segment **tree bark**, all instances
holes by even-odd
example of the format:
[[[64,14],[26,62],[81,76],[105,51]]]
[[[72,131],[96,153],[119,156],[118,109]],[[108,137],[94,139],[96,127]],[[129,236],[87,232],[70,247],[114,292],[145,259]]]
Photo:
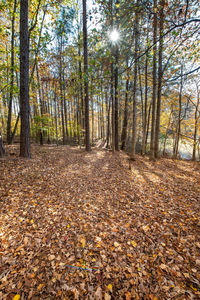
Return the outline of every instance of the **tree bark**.
[[[135,61],[134,70],[134,74],[133,93],[133,117],[132,138],[131,157],[130,155],[131,160],[135,160],[136,141],[137,137],[136,133],[137,131],[137,105],[136,101],[137,101],[136,97],[137,87],[137,73],[138,65],[137,67],[138,62],[137,58],[138,54],[138,48],[139,30],[139,0],[137,0],[135,14],[135,22],[134,26],[135,40],[135,46],[134,55]]]
[[[113,96],[114,84],[113,86],[114,77],[113,62],[111,62],[111,91],[110,89],[111,95],[112,111],[112,153],[116,152],[115,151],[115,110],[114,95]]]
[[[121,150],[125,150],[127,135],[128,116],[128,102],[129,86],[129,75],[128,62],[128,58],[127,60],[127,72],[126,85],[125,102],[124,114],[123,125],[121,139]]]
[[[91,150],[90,141],[90,133],[89,114],[89,99],[88,80],[88,53],[87,34],[87,13],[86,0],[82,0],[83,6],[83,36],[84,56],[84,82],[85,102],[85,133],[86,151],[90,151]]]
[[[0,157],[3,157],[5,155],[5,151],[3,143],[3,139],[1,134],[1,130],[0,133]]]
[[[29,1],[27,0],[21,0],[20,7],[20,110],[21,122],[20,145],[20,156],[23,157],[30,158],[30,124],[29,119],[30,115],[29,98],[29,45],[28,22],[28,17],[29,5],[28,7]]]
[[[166,130],[164,143],[163,148],[163,157],[165,155],[166,145],[166,143],[168,135],[169,127],[170,129],[171,118],[173,110],[173,104],[172,106],[169,118],[169,120]]]
[[[197,87],[197,102],[195,112],[195,123],[194,134],[193,147],[193,151],[192,160],[195,161],[196,159],[196,152],[197,138],[198,122],[198,110],[200,99],[199,91],[198,90],[198,85]]]
[[[174,158],[176,158],[177,160],[178,155],[179,143],[181,127],[181,123],[182,119],[181,121],[182,104],[182,96],[183,82],[183,78],[181,75],[181,80],[180,84],[179,99],[179,106],[178,123],[177,132],[175,141],[175,145]],[[181,65],[181,74],[182,76],[183,72],[183,65]]]
[[[106,90],[106,95],[107,111],[107,135],[106,139],[107,141],[106,148],[110,147],[109,146],[110,134],[110,109],[111,105],[110,102],[111,102],[108,98],[107,92]]]
[[[154,10],[153,29],[153,44],[154,42],[153,51],[153,84],[152,103],[152,112],[151,129],[151,133],[150,152],[150,159],[153,160],[155,159],[155,146],[154,148],[155,142],[155,121],[156,103],[156,97],[157,79],[157,73],[156,75],[157,69],[157,57],[156,59],[157,53],[157,43],[156,45],[157,37],[157,13],[156,15],[157,7],[157,0],[154,0]]]
[[[119,54],[119,50],[117,45],[116,45],[115,62],[115,69],[114,73],[115,83],[115,150],[118,151],[119,151],[119,137],[118,118],[118,113],[119,115],[118,108],[119,104],[118,103],[118,68]]]
[[[15,0],[14,3],[13,13],[12,18],[12,27],[11,46],[11,59],[10,78],[10,96],[8,110],[7,130],[7,143],[11,145],[12,141],[11,136],[12,136],[11,131],[11,127],[12,109],[13,96],[14,78],[14,57],[15,53],[14,48],[15,30],[15,17],[17,4],[17,0]]]
[[[159,57],[158,76],[158,82],[157,101],[156,121],[155,130],[155,146],[154,144],[155,152],[155,158],[158,158],[159,156],[159,145],[160,125],[160,120],[161,102],[162,82],[163,71],[162,70],[162,66],[163,46],[163,40],[162,38],[163,34],[164,14],[164,1],[162,0],[160,0],[160,18],[159,23],[160,21],[159,28],[159,36],[160,40],[159,47]]]

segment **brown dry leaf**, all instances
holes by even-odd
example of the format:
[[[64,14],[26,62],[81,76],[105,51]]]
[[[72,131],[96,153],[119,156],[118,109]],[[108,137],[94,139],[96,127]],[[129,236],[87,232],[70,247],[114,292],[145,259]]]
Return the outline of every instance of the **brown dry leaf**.
[[[48,258],[50,261],[54,260],[55,259],[55,255],[49,255]]]
[[[96,299],[100,299],[98,300],[102,299],[102,290],[100,286],[99,286],[96,291],[95,293]]]
[[[132,293],[128,292],[125,294],[126,300],[131,300],[131,294]]]
[[[38,291],[42,290],[44,288],[45,284],[43,283],[44,284],[39,284],[37,288]]]
[[[87,239],[83,238],[80,240],[82,248],[85,248],[86,242],[86,240]]]
[[[108,284],[107,286],[108,290],[112,292],[112,284]]]
[[[106,300],[111,300],[111,296],[107,293],[105,293],[104,298]]]
[[[14,296],[13,299],[14,300],[20,300],[20,295],[18,294]]]
[[[134,240],[132,241],[131,242],[132,246],[135,247],[137,246],[137,244]]]
[[[27,238],[26,236],[24,239],[24,245],[26,246],[28,244],[29,240],[28,236]]]
[[[0,297],[14,296],[13,291],[21,293],[21,297],[34,298],[36,294],[49,298],[53,290],[56,297],[64,299],[78,297],[82,299],[86,294],[96,299],[111,300],[111,284],[115,299],[150,297],[151,300],[162,299],[174,299],[180,293],[195,299],[199,296],[199,238],[198,234],[199,220],[199,198],[200,192],[199,183],[200,173],[199,164],[194,162],[178,161],[163,158],[155,162],[149,161],[148,157],[137,156],[130,172],[128,168],[127,155],[121,151],[113,155],[109,150],[93,148],[91,154],[75,147],[47,145],[41,147],[33,145],[32,149],[33,153],[31,160],[5,158],[0,167],[0,225],[1,229],[0,252],[1,266]],[[18,149],[18,145],[7,145],[8,149]],[[148,285],[152,275],[156,284]]]

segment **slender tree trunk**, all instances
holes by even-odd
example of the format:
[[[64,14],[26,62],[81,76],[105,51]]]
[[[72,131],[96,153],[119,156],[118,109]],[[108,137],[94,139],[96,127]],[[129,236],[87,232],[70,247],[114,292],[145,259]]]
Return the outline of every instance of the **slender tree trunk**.
[[[180,84],[179,99],[179,107],[178,122],[177,133],[175,143],[175,156],[176,160],[178,156],[179,143],[181,127],[181,120],[182,104],[182,97],[183,81],[182,75],[183,73],[183,65],[181,65],[181,80]]]
[[[101,92],[102,107],[102,135],[103,141],[105,139],[105,135],[104,120],[104,98],[103,89]]]
[[[128,105],[129,83],[129,75],[128,62],[128,58],[127,60],[127,72],[126,85],[125,102],[124,114],[123,125],[121,139],[121,150],[125,150],[126,141],[127,137],[127,133],[128,117]]]
[[[194,132],[193,147],[193,151],[192,160],[195,161],[196,159],[196,152],[197,138],[198,122],[198,109],[200,100],[200,96],[198,90],[198,86],[197,88],[197,102],[195,112],[195,125]]]
[[[35,51],[35,57],[33,66],[31,72],[30,77],[29,84],[31,83],[33,78],[35,69],[37,64],[37,58],[41,45],[41,39],[43,27],[44,26],[45,16],[47,11],[45,8],[42,20],[40,29],[39,34],[39,36],[36,50]],[[39,10],[39,7],[38,8]]]
[[[10,96],[8,110],[7,130],[7,143],[10,144],[11,144],[11,127],[12,109],[13,96],[14,78],[14,59],[15,53],[14,48],[15,30],[15,17],[17,4],[17,0],[15,0],[14,3],[13,13],[12,18],[12,27],[11,46],[11,59],[10,78]]]
[[[117,45],[116,45],[115,62],[115,69],[114,73],[115,83],[115,150],[118,151],[119,151],[119,139],[118,116],[119,112],[117,111],[119,110],[118,105],[119,107],[118,100],[118,70],[119,54],[119,50]]]
[[[62,71],[63,73],[62,66],[62,44],[63,46],[62,35],[61,37],[60,54],[60,68],[59,72],[60,78],[59,77],[60,85],[60,90],[61,106],[61,110],[62,126],[63,140],[63,144],[64,146],[66,142],[65,137],[65,125],[64,108],[64,103],[63,86],[63,80]]]
[[[150,124],[150,117],[151,113],[152,103],[150,103],[149,108],[148,114],[147,125],[146,133],[145,144],[145,152],[146,154],[146,150],[148,141],[149,130]]]
[[[93,97],[91,97],[92,107],[92,144],[94,144],[94,101]]]
[[[116,47],[115,52],[115,68],[114,72],[115,84],[115,150],[118,151],[119,151],[119,101],[118,82],[118,73],[119,55],[119,48],[117,42],[115,46]],[[116,27],[118,31],[119,25],[119,0],[116,0],[116,15]]]
[[[137,87],[137,77],[138,63],[137,59],[138,53],[138,49],[139,31],[139,0],[137,0],[136,6],[135,17],[134,31],[135,33],[135,45],[134,56],[135,60],[134,73],[133,92],[133,121],[132,134],[132,138],[131,157],[130,155],[131,160],[135,160],[136,141],[137,137],[136,133],[137,131],[137,101],[136,97]]]
[[[17,118],[15,124],[14,129],[11,136],[11,144],[13,142],[16,132],[20,117],[20,111],[17,116]]]
[[[65,82],[64,69],[63,71],[62,78],[63,90],[63,94],[64,110],[65,122],[66,138],[69,136],[68,130],[68,126],[67,111],[66,96],[66,86]]]
[[[114,95],[113,96],[114,84],[113,86],[114,77],[113,62],[111,64],[111,87],[110,92],[111,90],[111,95],[112,111],[112,153],[116,152],[115,151],[115,110]]]
[[[163,148],[163,157],[165,155],[166,145],[167,138],[168,136],[168,132],[170,127],[171,119],[173,109],[173,105],[170,113],[168,125],[166,129],[165,138]]]
[[[154,10],[153,29],[153,44],[154,42],[153,51],[153,84],[152,103],[152,112],[151,129],[151,133],[150,152],[150,159],[153,160],[155,159],[155,146],[154,148],[155,142],[155,121],[156,103],[156,97],[157,79],[157,74],[156,76],[157,70],[157,57],[156,59],[157,53],[157,43],[156,45],[157,37],[157,15],[156,10],[157,12],[157,0],[154,0]]]
[[[147,122],[147,113],[148,95],[148,53],[149,55],[148,50],[146,54],[145,65],[145,91],[144,108],[143,126],[142,139],[142,155],[145,155],[146,144],[146,140]],[[149,37],[148,39],[149,33],[149,31],[147,27],[147,43],[148,45]],[[148,22],[147,25],[148,27]]]
[[[88,54],[87,35],[87,15],[86,0],[82,0],[83,6],[83,36],[84,56],[84,82],[85,102],[85,135],[86,147],[86,151],[90,151],[91,150],[90,141],[90,133],[89,114],[89,99],[88,82],[89,78],[88,77]]]
[[[21,0],[20,7],[20,107],[21,123],[20,146],[20,156],[30,158],[30,126],[29,117],[30,113],[29,100],[29,45],[28,22],[28,17],[29,5],[28,7],[29,1],[27,0]]]
[[[108,100],[108,95],[106,90],[106,101],[108,106],[107,113],[107,136],[106,140],[107,140],[106,148],[110,147],[109,146],[110,134],[110,110],[111,104],[110,102],[112,101]]]
[[[79,33],[78,42],[79,40],[78,44],[78,48],[79,62],[79,90],[80,94],[81,102],[80,112],[81,126],[84,130],[85,127],[85,123],[84,110],[84,99],[83,92],[82,75],[82,69],[80,57],[81,57],[81,48],[80,39],[80,35]]]
[[[1,130],[0,133],[0,157],[3,157],[5,155],[5,151],[3,143],[3,139],[1,134]]]
[[[155,146],[154,144],[155,152],[155,158],[158,158],[159,156],[159,145],[160,125],[160,118],[161,102],[162,82],[163,71],[162,70],[162,66],[163,46],[163,37],[162,39],[163,34],[164,14],[164,1],[162,0],[160,0],[160,18],[159,23],[160,21],[159,34],[160,41],[159,48],[159,58],[158,77],[158,82],[157,101],[157,109],[156,116],[155,135]]]

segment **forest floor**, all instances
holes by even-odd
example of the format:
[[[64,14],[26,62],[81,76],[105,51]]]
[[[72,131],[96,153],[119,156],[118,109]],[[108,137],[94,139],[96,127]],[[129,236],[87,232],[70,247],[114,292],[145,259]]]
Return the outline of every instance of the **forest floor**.
[[[162,159],[153,163],[146,157],[137,157],[130,171],[127,155],[121,152],[114,154],[104,149],[94,149],[90,154],[81,149],[64,146],[32,146],[32,159],[28,160],[18,157],[18,146],[7,147],[7,152],[15,152],[0,161],[0,299],[20,299],[38,299],[147,299],[200,299],[200,209],[199,205],[200,195],[200,163]]]

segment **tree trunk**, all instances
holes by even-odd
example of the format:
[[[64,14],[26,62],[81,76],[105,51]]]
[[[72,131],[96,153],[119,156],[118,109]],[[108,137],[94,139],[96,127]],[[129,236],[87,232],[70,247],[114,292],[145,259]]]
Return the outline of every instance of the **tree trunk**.
[[[145,144],[145,152],[146,154],[146,149],[148,141],[149,130],[150,122],[150,117],[152,105],[152,103],[150,103],[149,108],[148,114],[147,125],[146,133]]]
[[[69,136],[68,129],[68,124],[67,111],[66,96],[66,86],[65,82],[64,69],[62,72],[62,78],[63,90],[63,94],[64,110],[65,122],[66,136],[66,140],[68,136]]]
[[[155,121],[156,103],[156,97],[157,79],[157,74],[156,76],[157,68],[157,58],[156,60],[157,52],[157,43],[156,45],[157,37],[157,16],[156,12],[157,8],[157,0],[154,0],[154,10],[153,29],[153,44],[154,42],[153,51],[153,84],[152,103],[152,112],[151,129],[151,133],[150,152],[150,159],[153,160],[155,159],[155,146],[154,148],[155,142]]]
[[[116,152],[115,151],[115,106],[114,99],[113,90],[114,86],[113,85],[114,77],[113,62],[111,64],[111,91],[110,89],[111,95],[112,111],[112,153]]]
[[[83,36],[84,56],[84,82],[85,102],[85,137],[86,147],[86,151],[90,151],[91,150],[90,141],[90,133],[89,114],[89,100],[88,81],[88,53],[87,34],[87,15],[86,0],[82,0],[83,6]]]
[[[11,136],[11,127],[12,109],[13,96],[14,78],[14,57],[15,53],[14,48],[15,30],[15,16],[17,4],[17,0],[15,0],[14,3],[13,13],[12,18],[12,27],[11,46],[11,58],[10,79],[10,96],[8,110],[7,130],[7,143],[10,144],[12,143]]]
[[[1,130],[0,133],[0,157],[3,157],[5,155],[5,151],[3,143],[3,139],[1,134]]]
[[[125,150],[126,141],[127,137],[127,133],[128,117],[128,102],[129,86],[129,75],[128,62],[128,58],[127,60],[127,72],[126,85],[125,102],[124,114],[123,125],[121,139],[121,150]]]
[[[106,92],[106,102],[108,107],[107,112],[107,136],[106,140],[107,140],[106,148],[109,148],[110,130],[110,109],[111,105],[110,102],[112,101],[108,100],[107,90]]]
[[[181,127],[181,123],[182,119],[181,121],[182,104],[182,97],[183,81],[183,76],[182,78],[183,70],[183,65],[181,65],[181,80],[180,84],[179,99],[179,108],[178,121],[178,125],[176,138],[175,143],[175,149],[174,158],[176,158],[177,160],[178,155],[179,143]]]
[[[163,157],[165,155],[166,145],[167,138],[168,136],[168,132],[170,127],[171,119],[173,108],[173,106],[172,106],[170,114],[169,119],[168,125],[166,129],[165,138],[163,148]]]
[[[198,110],[200,99],[198,88],[198,85],[197,88],[197,102],[195,112],[195,123],[194,134],[193,147],[193,151],[192,160],[195,161],[196,159],[196,152],[197,138],[198,122]]]
[[[145,65],[145,89],[144,110],[143,125],[142,142],[142,155],[145,155],[146,145],[146,140],[147,122],[147,111],[148,93],[148,50],[146,54]],[[148,43],[149,37],[148,39],[149,31],[147,27],[147,45]],[[147,25],[148,27],[148,22]]]
[[[159,156],[159,145],[160,125],[160,118],[161,102],[162,82],[163,71],[162,70],[162,66],[163,46],[163,37],[162,39],[163,34],[164,14],[164,1],[162,0],[160,0],[160,18],[159,23],[160,21],[159,36],[160,40],[159,47],[159,58],[158,77],[158,82],[157,101],[156,121],[155,132],[155,146],[154,144],[155,152],[155,157],[158,158]]]
[[[21,122],[20,145],[20,156],[30,158],[30,125],[29,118],[30,114],[29,99],[29,46],[28,23],[28,13],[29,9],[28,5],[29,1],[27,0],[21,0],[20,7],[20,108]]]
[[[114,74],[115,82],[115,150],[118,151],[119,151],[119,141],[118,134],[119,136],[118,123],[118,113],[119,115],[118,108],[118,68],[119,54],[119,50],[117,45],[116,45],[115,62],[115,70]]]
[[[135,22],[134,26],[135,38],[135,44],[134,57],[135,61],[134,70],[134,74],[133,93],[133,117],[132,138],[131,157],[130,155],[131,160],[135,160],[135,153],[137,134],[136,136],[137,128],[137,106],[136,101],[137,101],[136,97],[137,87],[137,76],[138,62],[137,58],[138,54],[138,48],[139,30],[139,0],[137,0],[135,14]]]
[[[62,71],[63,73],[62,66],[62,42],[63,44],[62,40],[62,36],[61,36],[60,53],[60,67],[59,74],[60,72],[59,76],[60,75],[59,81],[60,85],[60,94],[61,106],[61,110],[62,126],[63,140],[63,144],[64,146],[66,142],[65,139],[65,125],[64,108],[64,104],[63,87],[63,82]]]

